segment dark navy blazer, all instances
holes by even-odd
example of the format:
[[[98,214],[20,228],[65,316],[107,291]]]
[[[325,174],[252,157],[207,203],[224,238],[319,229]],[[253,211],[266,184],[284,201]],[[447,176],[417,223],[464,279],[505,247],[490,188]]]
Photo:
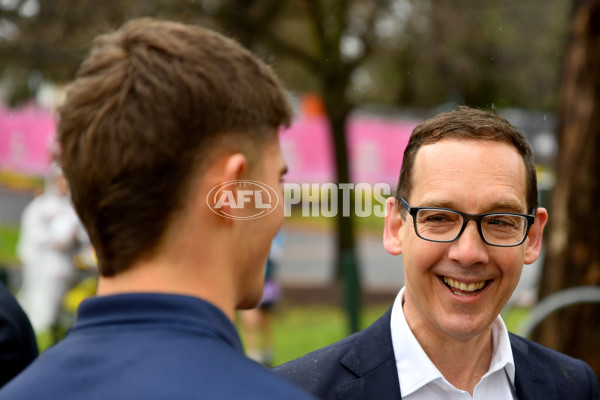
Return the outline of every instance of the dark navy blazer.
[[[368,328],[343,340],[275,368],[275,372],[280,374],[304,389],[325,400],[346,400],[357,399],[390,400],[401,399],[398,376],[393,349],[390,330],[391,309]],[[515,379],[516,392],[519,400],[559,400],[572,399],[577,400],[600,399],[598,382],[591,368],[585,362],[567,356],[515,335],[509,334],[516,368]]]
[[[35,335],[28,318],[14,297],[4,285],[0,284],[0,387],[13,378],[30,364],[38,356],[38,349]]]

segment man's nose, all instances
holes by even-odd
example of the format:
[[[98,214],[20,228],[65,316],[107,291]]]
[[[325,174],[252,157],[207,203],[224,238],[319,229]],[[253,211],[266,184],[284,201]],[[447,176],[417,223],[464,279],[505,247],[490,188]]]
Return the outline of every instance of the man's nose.
[[[469,221],[461,235],[450,247],[448,256],[461,264],[461,265],[468,266],[479,264],[484,264],[489,261],[488,246],[483,240],[480,234],[476,221]]]

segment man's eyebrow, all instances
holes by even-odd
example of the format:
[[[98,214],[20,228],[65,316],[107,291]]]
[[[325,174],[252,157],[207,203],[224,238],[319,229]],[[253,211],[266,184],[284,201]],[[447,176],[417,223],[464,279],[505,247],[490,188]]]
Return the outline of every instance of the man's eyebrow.
[[[486,209],[481,211],[481,213],[500,212],[528,213],[528,211],[524,209],[523,205],[516,201],[508,200],[500,200],[492,204]],[[423,202],[418,205],[414,205],[414,207],[426,207],[445,208],[460,211],[455,202],[439,199],[433,199],[431,200],[427,200]]]
[[[498,202],[494,203],[489,212],[502,211],[521,213],[526,213],[529,211],[524,209],[523,205],[517,202],[510,200],[503,200]]]
[[[423,202],[418,204],[419,205],[414,205],[414,207],[428,207],[441,208],[456,209],[455,203],[445,200],[427,200]],[[413,204],[410,205],[413,206]]]

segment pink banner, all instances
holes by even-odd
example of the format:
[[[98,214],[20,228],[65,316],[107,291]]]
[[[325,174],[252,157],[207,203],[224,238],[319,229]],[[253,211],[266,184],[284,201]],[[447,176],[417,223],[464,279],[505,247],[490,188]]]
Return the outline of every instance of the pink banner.
[[[351,118],[348,124],[348,141],[351,179],[355,183],[363,182],[372,184],[381,182],[396,186],[402,160],[403,152],[413,128],[419,122],[366,117]],[[20,110],[0,109],[0,169],[26,174],[43,175],[48,167],[51,157],[51,145],[54,139],[56,118],[50,111],[34,108],[26,108]],[[289,170],[285,180],[294,183],[316,183],[335,182],[335,167],[332,140],[326,118],[322,116],[304,116],[295,121],[290,128],[280,134],[282,151]]]
[[[8,171],[31,175],[44,175],[51,160],[51,146],[55,131],[55,119],[51,111],[31,107],[17,110],[0,108],[0,169]]]
[[[348,142],[351,178],[354,183],[387,183],[394,187],[397,183],[404,150],[412,131],[419,122],[385,119],[379,119],[372,117],[357,117],[351,119],[348,124]],[[281,138],[282,151],[289,170],[285,180],[294,183],[316,183],[335,182],[335,167],[332,140],[326,117],[314,116],[301,118],[295,121],[291,127],[282,133]]]

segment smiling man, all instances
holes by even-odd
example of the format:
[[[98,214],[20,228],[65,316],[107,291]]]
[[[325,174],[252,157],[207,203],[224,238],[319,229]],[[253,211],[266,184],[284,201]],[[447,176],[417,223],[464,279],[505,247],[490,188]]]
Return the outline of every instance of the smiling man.
[[[392,308],[370,327],[337,343],[281,366],[275,370],[323,399],[409,399],[414,400],[457,399],[599,399],[598,383],[590,367],[583,362],[553,351],[508,332],[499,314],[517,286],[524,264],[532,264],[540,254],[543,230],[548,218],[547,211],[538,205],[535,164],[531,147],[514,127],[495,113],[463,107],[437,116],[416,127],[406,148],[396,197],[387,200],[384,245],[389,253],[403,256],[406,286],[401,289]]]

